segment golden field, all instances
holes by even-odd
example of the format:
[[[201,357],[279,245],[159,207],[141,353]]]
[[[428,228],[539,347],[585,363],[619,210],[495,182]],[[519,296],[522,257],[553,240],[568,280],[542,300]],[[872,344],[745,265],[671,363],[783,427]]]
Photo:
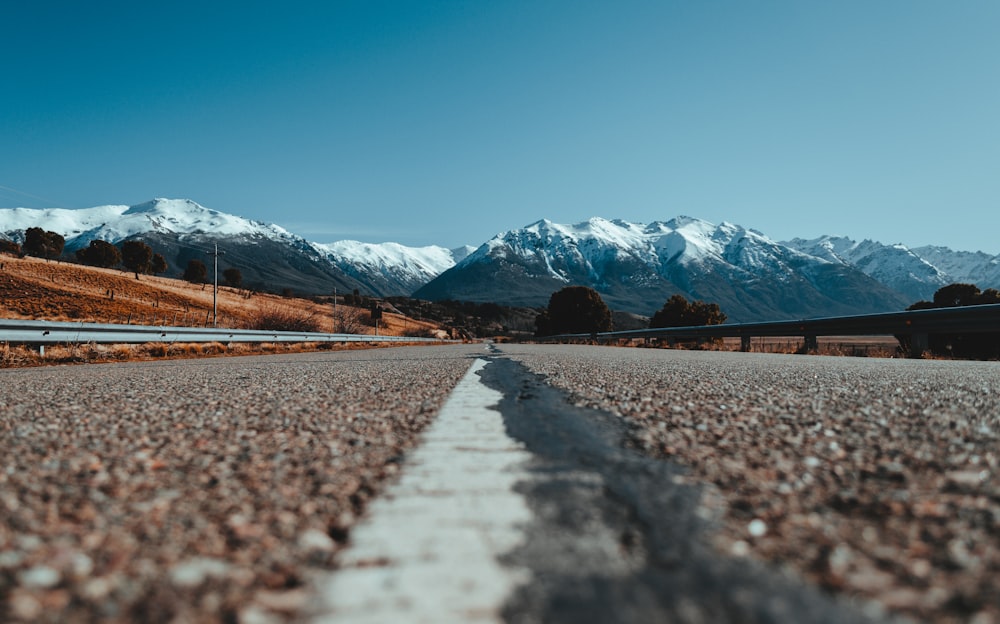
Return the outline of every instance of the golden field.
[[[136,276],[131,272],[93,267],[28,257],[21,258],[0,254],[0,318],[178,326],[208,326],[212,325],[213,289],[212,284],[193,284],[182,280],[146,275]],[[218,291],[218,327],[250,328],[263,316],[287,316],[316,323],[319,332],[341,333],[346,318],[352,326],[349,333],[373,334],[377,331],[370,323],[370,312],[365,309],[338,305],[339,326],[335,321],[333,305],[296,297],[286,297],[221,286]],[[88,348],[93,358],[80,356],[81,347],[71,347],[77,354],[61,361],[127,359],[125,352],[152,351],[154,355],[197,356],[231,350],[221,345],[210,348],[202,346],[173,346],[172,353],[162,345],[141,349],[113,349],[92,345]],[[436,323],[412,319],[399,314],[384,311],[378,332],[382,335],[406,335],[447,337],[447,330]],[[34,359],[26,355],[15,357],[13,347],[4,347],[7,357],[0,357],[0,366],[17,364],[15,360]],[[265,350],[286,350],[290,347],[267,346]],[[101,358],[101,353],[118,355]],[[55,350],[49,349],[51,359]],[[234,351],[245,352],[245,347]]]

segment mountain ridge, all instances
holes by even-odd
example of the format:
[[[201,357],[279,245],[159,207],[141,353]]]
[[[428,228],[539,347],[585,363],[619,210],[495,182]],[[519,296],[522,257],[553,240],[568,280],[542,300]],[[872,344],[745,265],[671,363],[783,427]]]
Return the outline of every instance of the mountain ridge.
[[[338,243],[328,244],[313,243],[277,225],[251,220],[206,208],[191,200],[158,198],[135,205],[109,205],[83,209],[0,209],[0,231],[13,240],[22,239],[25,228],[37,226],[65,236],[67,253],[85,247],[95,238],[115,243],[134,238],[153,241],[172,267],[170,274],[179,275],[190,259],[205,259],[205,252],[217,243],[225,255],[219,262],[240,268],[247,286],[275,290],[289,287],[310,294],[358,290],[383,296],[407,294],[452,264],[451,254],[464,258],[464,249],[449,250],[441,247],[410,248],[395,243],[369,244],[352,256],[339,253]]]
[[[689,216],[646,224],[598,218],[567,226],[543,219],[518,230],[504,231],[413,294],[417,298],[487,300],[514,305],[545,305],[549,293],[567,284],[587,285],[600,292],[611,307],[650,316],[673,294],[716,302],[734,320],[760,320],[797,316],[861,313],[905,308],[906,298],[854,268],[815,257],[780,244],[758,232],[727,222],[717,225]]]
[[[265,289],[291,288],[311,295],[355,289],[378,296],[413,296],[430,299],[463,299],[543,307],[552,292],[572,283],[595,287],[613,308],[649,315],[673,294],[718,302],[734,321],[897,310],[917,300],[930,298],[939,286],[958,281],[974,283],[983,288],[1000,286],[1000,256],[929,246],[914,248],[834,235],[778,242],[757,230],[724,221],[718,225],[686,215],[644,224],[597,216],[571,225],[544,219],[500,233],[479,246],[450,249],[441,246],[409,247],[391,242],[375,244],[348,240],[315,244],[278,226],[208,209],[191,200],[159,198],[131,206],[110,205],[84,209],[0,209],[0,236],[22,241],[25,228],[38,226],[64,235],[68,253],[98,238],[114,243],[133,238],[147,240],[166,256],[177,275],[191,258],[206,261],[206,251],[217,243],[225,253],[219,264],[239,267],[248,286]]]

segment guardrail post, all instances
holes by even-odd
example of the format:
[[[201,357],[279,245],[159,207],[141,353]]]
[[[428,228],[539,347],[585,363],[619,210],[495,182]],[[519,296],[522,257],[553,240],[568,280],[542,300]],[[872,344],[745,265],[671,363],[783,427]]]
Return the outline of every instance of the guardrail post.
[[[818,351],[818,341],[817,336],[813,335],[806,335],[804,338],[804,351],[807,353],[811,351]]]
[[[751,349],[751,336],[741,336],[741,344],[740,348],[741,352],[749,352]]]
[[[910,358],[922,358],[924,353],[929,349],[929,338],[927,333],[915,333],[910,335]]]

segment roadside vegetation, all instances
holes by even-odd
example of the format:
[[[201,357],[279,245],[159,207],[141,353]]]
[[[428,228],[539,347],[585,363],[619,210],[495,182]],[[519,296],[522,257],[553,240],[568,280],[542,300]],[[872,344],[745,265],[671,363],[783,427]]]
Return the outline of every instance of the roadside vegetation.
[[[159,276],[168,269],[165,259],[142,241],[125,241],[120,247],[97,239],[72,255],[78,264],[56,260],[68,260],[61,235],[38,228],[28,228],[23,243],[0,240],[0,318],[180,326],[212,326],[253,329],[342,333],[374,333],[445,338],[521,340],[567,333],[586,334],[626,329],[696,326],[722,324],[728,319],[718,304],[673,295],[650,319],[612,312],[594,289],[574,285],[553,293],[546,309],[516,308],[486,302],[426,301],[404,297],[372,298],[356,291],[337,296],[296,297],[289,288],[281,296],[245,289],[239,268],[223,268],[218,295],[218,316],[214,311],[207,267],[199,260],[191,260],[179,280]],[[930,357],[1000,359],[1000,333],[932,335],[929,341]],[[894,358],[910,351],[909,338],[900,335],[893,346],[890,339],[824,338],[811,353]],[[995,288],[982,291],[974,284],[951,284],[938,290],[931,301],[916,302],[908,310],[1000,303],[1000,293]],[[623,341],[622,345],[731,350],[739,347],[728,340],[674,342],[651,340],[635,344]],[[805,349],[800,339],[768,339],[753,343],[754,352],[801,353]]]
[[[456,337],[467,338],[488,337],[504,340],[530,339],[534,335],[535,321],[538,310],[531,308],[506,306],[488,302],[477,302],[446,300],[436,301],[419,300],[406,297],[387,297],[386,302],[409,318],[442,324],[454,328]]]
[[[547,308],[541,311],[536,318],[536,335],[540,337],[564,334],[590,334],[611,331],[613,327],[612,313],[599,294],[592,288],[581,286],[569,286],[552,294]]]
[[[963,334],[959,333],[945,334],[933,334],[928,337],[928,346],[932,354],[939,357],[953,357],[967,359],[1000,359],[1000,331],[993,333]],[[936,291],[931,301],[920,301],[910,306],[907,310],[918,310],[996,304],[1000,304],[1000,291],[993,289],[981,291],[975,284],[955,283],[943,287]],[[899,336],[900,347],[909,352],[911,346],[909,337]]]
[[[121,269],[56,262],[35,257],[0,254],[0,318],[12,319],[179,326],[211,326],[213,319],[212,285],[150,275],[137,281],[132,274]],[[375,334],[376,330],[371,319],[371,309],[347,305],[341,300],[335,308],[331,299],[290,297],[254,292],[237,287],[219,285],[217,326],[244,329],[260,328],[331,333]],[[290,350],[294,347],[225,347],[209,345],[70,345],[46,347],[44,357],[36,349],[0,344],[0,367],[79,362],[112,361],[158,357],[186,357]],[[437,322],[408,318],[393,310],[385,310],[379,320],[378,334],[446,338],[451,336],[450,328]]]
[[[571,286],[554,293],[547,308],[540,311],[536,318],[536,337],[556,336],[562,334],[595,334],[624,328],[615,326],[610,313],[599,293],[587,287]],[[909,336],[854,336],[828,337],[817,338],[814,345],[807,345],[802,338],[783,337],[751,339],[751,350],[756,352],[809,354],[866,357],[905,357],[911,350]],[[689,301],[681,295],[675,293],[649,321],[648,328],[693,327],[723,324],[728,318],[718,304],[699,300]],[[970,359],[1000,359],[1000,331],[995,333],[953,334],[933,334],[929,337],[930,357]],[[920,301],[906,309],[916,310],[977,305],[1000,304],[1000,291],[989,289],[982,291],[973,284],[951,284],[938,290],[931,301]],[[636,339],[621,338],[603,343],[624,346],[736,351],[741,348],[740,339],[719,338],[682,341],[652,338]]]

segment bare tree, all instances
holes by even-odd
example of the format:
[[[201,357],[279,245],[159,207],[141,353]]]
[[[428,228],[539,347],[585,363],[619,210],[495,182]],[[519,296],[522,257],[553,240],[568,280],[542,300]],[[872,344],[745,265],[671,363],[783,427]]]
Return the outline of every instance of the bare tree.
[[[355,307],[344,305],[336,307],[333,314],[333,333],[355,334],[361,331],[365,324],[366,311]]]

